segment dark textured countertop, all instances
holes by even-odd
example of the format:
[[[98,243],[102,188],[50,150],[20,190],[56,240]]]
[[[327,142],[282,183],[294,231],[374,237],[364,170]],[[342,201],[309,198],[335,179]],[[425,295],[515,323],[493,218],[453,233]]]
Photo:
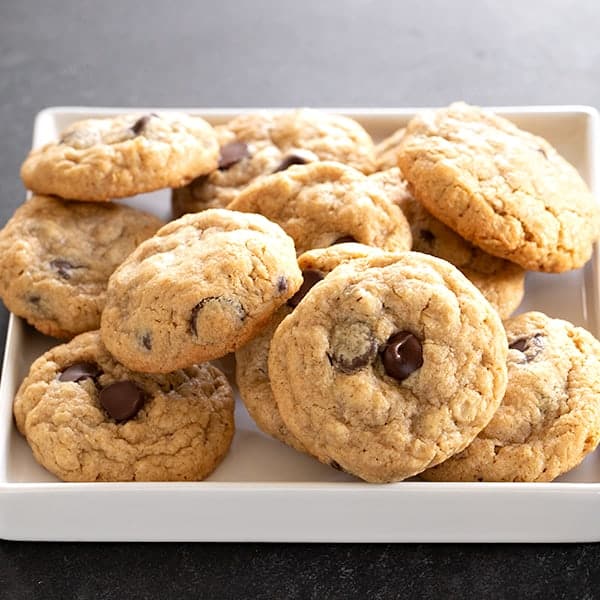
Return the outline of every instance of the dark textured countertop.
[[[600,3],[589,1],[546,1],[514,2],[342,0],[290,2],[283,0],[200,2],[123,1],[39,2],[32,0],[0,0],[0,223],[4,223],[25,195],[17,173],[30,143],[33,116],[42,108],[54,105],[140,106],[438,106],[460,98],[479,104],[600,104]],[[364,545],[196,544],[85,544],[0,542],[0,598],[169,598],[173,597],[240,598],[536,597],[598,598],[600,547],[595,544],[557,545]],[[0,337],[5,337],[6,312],[1,308]]]

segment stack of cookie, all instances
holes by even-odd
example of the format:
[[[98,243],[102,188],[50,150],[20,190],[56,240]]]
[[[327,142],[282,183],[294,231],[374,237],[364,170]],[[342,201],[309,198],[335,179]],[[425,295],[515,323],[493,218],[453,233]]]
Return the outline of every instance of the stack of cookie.
[[[577,172],[545,141],[482,109],[456,104],[444,110],[419,114],[404,128],[376,146],[364,129],[349,118],[307,110],[243,115],[213,129],[201,119],[179,115],[126,116],[76,123],[55,143],[32,152],[21,169],[25,184],[37,194],[22,206],[0,235],[3,265],[0,292],[7,306],[46,334],[76,338],[38,358],[16,396],[14,410],[18,428],[26,436],[39,463],[66,480],[145,480],[202,479],[226,455],[233,433],[233,394],[224,376],[206,362],[236,352],[236,383],[249,413],[263,431],[302,452],[372,483],[397,481],[420,474],[427,479],[549,481],[579,463],[600,441],[600,345],[587,331],[536,312],[509,318],[523,297],[525,269],[555,272],[578,268],[588,260],[599,231],[600,211]],[[153,218],[114,204],[109,216],[102,201],[171,186],[174,221],[160,228]]]

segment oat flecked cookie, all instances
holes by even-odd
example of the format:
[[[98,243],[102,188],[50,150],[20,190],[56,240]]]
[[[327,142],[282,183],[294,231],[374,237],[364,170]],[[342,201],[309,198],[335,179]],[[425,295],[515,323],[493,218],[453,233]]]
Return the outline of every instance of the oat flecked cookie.
[[[463,452],[423,474],[426,479],[452,481],[550,481],[578,465],[586,455],[594,450],[600,440],[600,343],[590,333],[565,321],[551,318],[539,312],[528,312],[506,321],[505,325],[509,343],[508,366],[508,386],[502,403],[490,423]]]
[[[499,317],[475,287],[453,266],[442,260],[419,253],[410,252],[358,260],[339,266],[314,288],[276,330],[271,344],[268,366],[271,386],[282,417],[289,430],[320,460],[371,482],[397,481],[410,477],[464,449],[490,420],[501,401],[506,387],[506,336]]]
[[[482,109],[457,102],[444,110],[421,112],[410,122],[400,148],[398,163],[415,196],[432,214],[469,241],[489,253],[514,262],[526,269],[551,272],[559,272],[580,267],[590,258],[593,242],[598,238],[600,230],[600,209],[579,174],[546,140],[519,129],[509,121]]]
[[[224,375],[209,363],[162,375],[145,375],[128,370],[109,354],[96,331],[82,334],[67,344],[56,346],[35,361],[17,393],[14,403],[14,415],[19,430],[26,438],[38,462],[64,481],[166,481],[203,479],[213,471],[228,451],[234,432],[234,403],[232,391]]]
[[[286,169],[291,165],[323,160],[339,161],[368,173],[374,169],[374,146],[369,134],[355,121],[347,117],[309,109],[300,109],[281,113],[264,111],[237,116],[227,124],[215,127],[221,148],[219,168],[208,175],[198,178],[185,187],[173,190],[172,201],[173,211],[175,218],[187,212],[198,212],[205,209],[226,207],[246,185],[258,177]]]
[[[482,293],[503,318],[507,318],[517,309],[524,295],[525,271],[519,266],[509,261],[491,255],[469,243],[429,213],[408,191],[398,167],[373,174],[369,177],[382,185],[390,197],[402,210],[410,225],[413,243],[412,249],[444,259],[456,266]]]
[[[272,337],[279,324],[300,302],[313,287],[338,265],[359,258],[385,254],[377,248],[354,243],[344,243],[327,248],[306,252],[297,259],[303,274],[303,283],[299,290],[273,315],[268,323],[254,339],[236,351],[236,381],[243,401],[251,417],[262,431],[300,451],[305,451],[304,447],[298,439],[290,433],[282,419],[271,390],[268,372],[268,356]]]
[[[21,205],[0,233],[0,295],[8,309],[26,320],[42,333],[61,338],[69,338],[83,332],[98,329],[109,277],[119,264],[143,241],[154,234],[163,223],[154,216],[123,205],[73,202],[51,197],[34,195],[31,199]]]
[[[293,238],[299,254],[311,249],[326,247],[341,241],[353,241],[391,251],[409,250],[412,242],[409,226],[401,210],[390,201],[381,187],[357,170],[339,163],[325,161],[290,167],[285,171],[262,178],[249,186],[227,207],[232,210],[259,213],[277,223]]]
[[[88,119],[74,123],[62,132],[60,140],[31,151],[21,168],[21,176],[26,187],[36,193],[57,195],[66,198],[91,201],[101,201],[131,196],[167,187],[182,186],[199,176],[211,172],[218,166],[219,146],[214,129],[203,119],[173,112],[159,113],[122,115],[109,118]]]
[[[249,341],[269,319],[273,313],[293,295],[302,283],[302,276],[297,264],[293,242],[280,227],[261,216],[234,212],[222,209],[210,209],[201,213],[186,215],[166,225],[129,256],[110,278],[106,305],[101,322],[102,339],[111,353],[121,362],[132,369],[144,372],[166,372],[223,356]]]

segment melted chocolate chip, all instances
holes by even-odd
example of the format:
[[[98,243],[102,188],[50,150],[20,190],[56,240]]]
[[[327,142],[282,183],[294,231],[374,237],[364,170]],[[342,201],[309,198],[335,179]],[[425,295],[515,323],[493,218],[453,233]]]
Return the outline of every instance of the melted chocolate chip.
[[[96,379],[102,372],[96,363],[82,362],[80,363],[76,363],[70,366],[59,375],[58,380],[62,382],[79,382],[89,378]]]
[[[111,417],[117,421],[121,421],[129,419],[136,415],[143,405],[145,399],[142,390],[135,384],[129,381],[120,381],[109,385],[101,390],[99,396],[99,400],[101,404]]]
[[[130,128],[135,135],[140,135],[146,127],[151,118],[156,115],[153,113],[140,117]]]
[[[538,333],[530,337],[525,336],[514,341],[509,345],[510,349],[516,350],[524,354],[526,362],[534,360],[543,349],[545,344],[543,335]]]
[[[347,235],[348,236],[343,236],[335,240],[331,245],[335,245],[345,243],[358,243],[358,242],[354,237]]]
[[[421,229],[419,232],[420,237],[426,242],[431,244],[432,243],[433,243],[435,239],[435,235],[429,230],[425,229]]]
[[[73,269],[78,268],[68,261],[64,259],[55,259],[50,262],[50,266],[57,271],[57,274],[62,278],[67,280],[70,279],[71,275],[70,271]]]
[[[286,292],[288,288],[288,284],[287,279],[283,276],[279,276],[277,280],[277,291],[280,295]]]
[[[152,350],[152,337],[150,333],[146,333],[142,336],[141,341],[142,345],[148,350]]]
[[[324,278],[324,274],[320,271],[316,270],[302,270],[303,282],[297,292],[290,298],[287,301],[288,306],[295,308],[309,291],[312,287]]]
[[[274,173],[286,170],[293,165],[302,165],[308,162],[305,158],[296,154],[291,154],[284,157],[281,162],[278,166],[273,172]]]
[[[224,309],[228,309],[229,312],[235,314],[242,322],[246,316],[246,312],[242,305],[236,300],[230,298],[219,296],[203,298],[198,304],[193,307],[190,314],[190,323],[189,327],[190,331],[194,336],[198,336],[197,323],[198,315],[203,308],[208,305],[214,303],[218,303],[222,305]]]
[[[226,170],[241,161],[241,160],[250,156],[248,147],[246,143],[238,141],[234,141],[225,145],[220,148],[220,157],[218,165],[219,170]]]
[[[414,335],[406,330],[395,334],[389,338],[388,342],[383,347],[380,352],[386,374],[399,381],[403,381],[411,374],[422,366],[423,362],[422,349],[422,345],[419,339]]]

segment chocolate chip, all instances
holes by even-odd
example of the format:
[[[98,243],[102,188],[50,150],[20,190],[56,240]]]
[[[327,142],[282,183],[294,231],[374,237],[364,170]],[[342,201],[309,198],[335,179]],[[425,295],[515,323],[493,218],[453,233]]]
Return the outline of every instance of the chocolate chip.
[[[152,337],[150,333],[146,333],[142,336],[141,341],[142,345],[148,350],[152,350]]]
[[[197,321],[200,311],[208,305],[215,303],[222,305],[222,308],[227,310],[237,316],[241,322],[246,318],[246,312],[242,305],[237,300],[226,297],[218,296],[208,297],[203,299],[192,308],[190,316],[190,323],[189,327],[190,331],[194,336],[198,336]]]
[[[347,235],[349,236],[344,236],[339,238],[334,241],[331,245],[335,245],[345,243],[358,243],[358,242],[354,237]]]
[[[50,266],[57,271],[58,275],[62,278],[67,280],[70,279],[71,275],[70,271],[73,269],[78,268],[68,261],[64,259],[55,259],[50,262]]]
[[[295,154],[291,154],[284,157],[278,166],[273,172],[274,173],[286,170],[293,165],[302,165],[308,162],[305,158],[299,155]]]
[[[140,117],[130,128],[135,135],[140,135],[143,131],[152,117],[157,115],[153,113]]]
[[[303,282],[297,292],[290,298],[287,301],[288,306],[295,308],[314,285],[323,279],[324,275],[321,271],[315,270],[302,270]]]
[[[435,239],[435,235],[429,230],[425,229],[421,229],[419,232],[420,237],[426,242],[431,244],[432,243],[433,243]]]
[[[287,279],[283,276],[279,276],[277,280],[277,290],[279,294],[282,294],[286,292],[288,288],[288,284]]]
[[[422,345],[419,339],[414,335],[407,331],[402,331],[391,336],[388,341],[382,348],[380,352],[386,374],[394,378],[399,381],[403,381],[411,374],[422,366],[423,362],[422,349]]]
[[[117,421],[121,421],[129,419],[136,415],[143,405],[145,400],[143,391],[135,384],[129,381],[120,381],[109,385],[101,390],[99,396],[99,400],[101,404],[111,417]]]
[[[335,469],[339,471],[343,471],[342,467],[341,467],[337,461],[333,460],[330,462],[330,466]]]
[[[510,349],[516,350],[524,354],[526,363],[534,360],[543,349],[545,344],[543,335],[538,333],[532,336],[526,336],[513,341],[509,346]]]
[[[336,326],[332,333],[330,342],[332,350],[327,353],[331,365],[341,372],[348,374],[352,373],[365,367],[372,363],[377,354],[377,343],[369,326],[366,323],[356,322],[351,324],[341,323]]]
[[[220,157],[218,165],[219,170],[226,170],[241,161],[241,160],[250,156],[248,147],[246,143],[238,141],[234,141],[225,145],[220,148]]]
[[[27,297],[27,301],[37,306],[40,302],[41,301],[41,297],[38,295],[31,295]]]
[[[82,362],[81,363],[77,363],[70,366],[59,375],[58,380],[62,382],[79,382],[89,378],[94,379],[98,377],[102,372],[96,363]]]

